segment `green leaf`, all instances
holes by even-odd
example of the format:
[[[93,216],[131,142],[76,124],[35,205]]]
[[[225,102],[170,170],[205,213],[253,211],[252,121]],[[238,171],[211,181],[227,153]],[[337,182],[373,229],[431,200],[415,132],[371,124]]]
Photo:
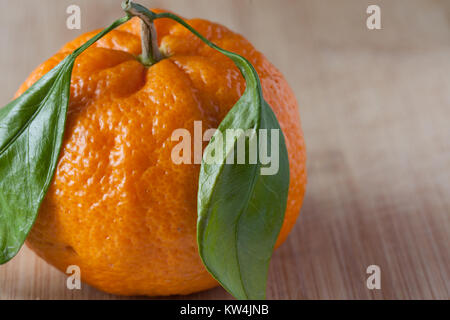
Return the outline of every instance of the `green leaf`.
[[[259,78],[253,66],[242,56],[223,50],[206,39],[180,18],[170,13],[153,14],[153,18],[169,18],[178,22],[195,34],[211,47],[219,51],[231,59],[240,70],[246,81],[246,89],[244,93],[219,126],[205,150],[199,176],[197,237],[200,255],[208,271],[237,299],[264,299],[265,295],[268,270],[270,259],[283,222],[286,208],[289,185],[289,162],[284,137],[279,124],[271,108],[264,99]],[[278,148],[279,161],[277,173],[270,175],[262,175],[261,159],[252,164],[249,155],[251,138],[245,144],[246,164],[227,164],[227,157],[236,156],[240,139],[244,139],[245,131],[253,128],[259,142],[261,135],[259,129],[267,129],[270,134],[272,129],[278,130],[278,139],[274,141]],[[230,137],[225,133],[230,129],[242,129],[244,133]],[[219,150],[223,150],[221,158],[217,161],[208,161],[208,154],[212,159]],[[271,136],[267,140],[267,150],[271,150]],[[257,155],[264,145],[257,144]],[[224,144],[225,139],[232,143]]]
[[[56,168],[64,134],[65,123],[69,99],[71,74],[75,59],[87,48],[107,33],[121,24],[129,20],[129,16],[118,20],[69,55],[33,85],[22,95],[4,107],[0,109],[0,260],[0,264],[7,262],[15,256],[23,244],[37,216],[38,211],[53,177]]]
[[[264,299],[270,258],[284,219],[289,183],[289,163],[283,135],[281,134],[276,142],[279,146],[279,169],[275,175],[261,175],[261,161],[254,164],[249,163],[247,156],[245,164],[226,164],[226,157],[232,152],[236,154],[238,141],[242,136],[233,137],[231,147],[227,144],[220,163],[206,163],[205,157],[200,170],[198,200],[198,223],[197,233],[200,255],[211,274],[231,293],[238,299]],[[255,79],[246,74],[247,90],[222,122],[205,151],[205,156],[221,147],[221,142],[217,135],[226,136],[226,131],[232,129],[254,129],[256,133],[261,129],[280,129],[278,122],[270,107],[263,99]],[[250,142],[247,142],[245,151],[248,155]],[[267,139],[269,151],[271,148],[271,139]],[[237,65],[242,61],[234,61]],[[262,137],[258,134],[258,141]],[[260,151],[260,145],[256,150]]]

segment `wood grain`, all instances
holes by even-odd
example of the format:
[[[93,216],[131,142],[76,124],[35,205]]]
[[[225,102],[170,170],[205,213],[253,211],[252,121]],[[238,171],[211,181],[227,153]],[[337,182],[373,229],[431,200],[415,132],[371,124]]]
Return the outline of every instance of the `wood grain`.
[[[308,150],[309,185],[301,215],[287,242],[275,253],[271,265],[267,298],[274,299],[450,299],[450,2],[411,0],[383,1],[348,0],[342,1],[302,1],[286,0],[208,1],[142,0],[142,4],[169,9],[187,17],[201,17],[220,22],[245,36],[271,60],[286,76],[298,98]],[[0,105],[6,104],[29,72],[66,42],[83,32],[106,25],[121,15],[120,1],[99,0],[95,1],[80,0],[8,1],[7,10],[0,11],[0,36],[2,43],[0,54]],[[9,263],[0,267],[0,299],[116,299],[120,297],[105,294],[85,285],[78,291],[67,290],[65,286],[66,276],[39,259],[28,248],[23,248],[19,255]],[[82,31],[74,31],[65,29],[66,7],[70,4],[79,4],[82,10]],[[382,8],[382,30],[370,31],[365,26],[367,5],[377,2]],[[366,286],[366,267],[373,264],[379,265],[382,273],[381,290],[368,290]],[[223,289],[218,289],[178,298],[195,299],[231,299]]]

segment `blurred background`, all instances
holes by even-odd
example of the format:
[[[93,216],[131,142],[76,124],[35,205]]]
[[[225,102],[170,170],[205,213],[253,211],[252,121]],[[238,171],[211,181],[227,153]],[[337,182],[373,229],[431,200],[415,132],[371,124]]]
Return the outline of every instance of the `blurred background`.
[[[303,207],[298,221],[287,241],[273,256],[268,285],[268,299],[450,299],[450,1],[402,0],[304,0],[139,0],[142,5],[168,9],[187,18],[198,17],[218,22],[245,36],[281,70],[294,90],[298,100],[307,147],[309,181]],[[0,0],[0,37],[2,45],[0,52],[0,106],[8,103],[21,83],[35,67],[55,53],[62,45],[82,33],[106,26],[122,15],[119,0],[20,0],[12,1]],[[0,266],[0,299],[63,299],[80,298],[113,299],[117,297],[100,292],[84,284],[81,290],[66,290],[66,276],[44,262],[24,247],[19,255],[6,265]],[[68,30],[66,8],[73,3],[81,8],[81,30]],[[369,30],[366,25],[368,6],[373,4],[381,8],[381,30]],[[368,265],[378,265],[381,270],[381,289],[369,290],[366,285]],[[231,298],[221,287],[179,299],[227,299]]]

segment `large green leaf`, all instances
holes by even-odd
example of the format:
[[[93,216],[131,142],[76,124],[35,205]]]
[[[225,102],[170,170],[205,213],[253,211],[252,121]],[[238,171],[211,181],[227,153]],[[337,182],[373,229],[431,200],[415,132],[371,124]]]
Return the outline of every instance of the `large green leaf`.
[[[269,262],[284,219],[289,185],[289,162],[284,137],[279,124],[271,108],[264,99],[259,78],[253,66],[242,56],[222,49],[210,42],[180,18],[170,13],[149,13],[152,19],[165,18],[173,19],[183,25],[211,47],[232,59],[246,80],[246,89],[244,93],[222,122],[205,150],[199,176],[197,237],[200,255],[208,271],[237,299],[264,299],[265,295]],[[258,141],[261,139],[260,129],[266,129],[268,133],[267,145],[257,143],[257,155],[262,147],[271,150],[271,134],[274,129],[278,134],[275,143],[278,147],[278,171],[274,174],[262,174],[263,165],[260,158],[253,163],[249,158],[251,139],[245,139],[247,130],[253,130]],[[236,156],[240,138],[245,140],[246,160],[244,164],[240,164],[236,161],[226,161],[231,155]],[[206,162],[208,156],[217,157],[214,150],[223,150],[221,159]],[[231,129],[242,130],[240,135],[233,135],[230,140],[226,133]],[[232,143],[224,144],[225,139]]]
[[[38,211],[49,186],[55,171],[63,138],[70,91],[70,83],[72,70],[76,57],[92,44],[114,28],[127,21],[129,16],[118,20],[76,50],[40,79],[23,94],[0,110],[0,264],[5,263],[15,256],[23,244],[37,216]]]
[[[269,105],[260,97],[258,86],[249,85],[250,80],[247,76],[247,89],[242,97],[224,119],[205,150],[205,156],[224,146],[222,162],[217,163],[208,163],[205,157],[200,170],[198,200],[198,227],[197,232],[200,255],[211,274],[231,293],[238,299],[264,299],[270,258],[284,219],[289,183],[289,165],[285,143],[279,124]],[[279,129],[278,143],[279,155],[278,173],[271,175],[261,175],[262,166],[260,159],[252,165],[247,156],[245,164],[238,164],[235,158],[234,164],[228,164],[226,160],[230,153],[236,155],[238,143],[245,136],[234,136],[231,144],[226,132],[231,129],[251,129],[259,133],[261,129]],[[246,154],[250,152],[250,140],[245,144]],[[270,130],[266,148],[271,149]],[[226,139],[216,139],[217,135],[227,136]],[[222,140],[227,140],[227,144],[223,146]],[[262,135],[257,134],[258,141]],[[261,147],[258,143],[258,154]]]

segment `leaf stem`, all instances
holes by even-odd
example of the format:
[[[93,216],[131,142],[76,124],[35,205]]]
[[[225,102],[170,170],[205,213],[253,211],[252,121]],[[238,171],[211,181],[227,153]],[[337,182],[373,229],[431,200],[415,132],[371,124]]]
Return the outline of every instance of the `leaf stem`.
[[[155,14],[144,7],[129,0],[122,2],[122,9],[126,12],[129,17],[136,16],[141,19],[141,37],[142,53],[140,56],[140,60],[145,66],[150,66],[160,61],[163,57],[160,51],[158,46],[157,35],[155,27],[153,21],[155,18]]]
[[[111,24],[111,25],[100,32],[85,43],[74,51],[73,50],[72,56],[76,58],[77,57],[85,50],[101,38],[112,30],[116,28],[131,19],[128,15],[117,20]]]
[[[162,18],[167,18],[173,20],[177,22],[183,26],[195,35],[207,45],[225,55],[234,61],[236,65],[240,70],[242,74],[246,81],[247,85],[254,83],[256,86],[258,91],[261,91],[259,76],[253,66],[243,57],[235,53],[226,50],[221,48],[206,38],[181,18],[174,14],[167,12],[160,13],[156,14],[152,12],[155,16],[154,20]]]

